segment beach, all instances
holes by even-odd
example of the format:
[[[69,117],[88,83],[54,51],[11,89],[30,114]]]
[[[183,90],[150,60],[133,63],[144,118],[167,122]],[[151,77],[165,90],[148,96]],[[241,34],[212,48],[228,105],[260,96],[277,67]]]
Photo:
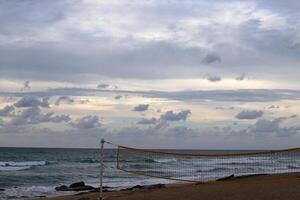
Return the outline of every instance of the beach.
[[[195,183],[183,184],[170,184],[163,187],[151,189],[146,187],[141,189],[134,189],[127,191],[104,192],[104,199],[117,200],[175,200],[196,200],[200,199],[211,200],[283,200],[298,200],[300,197],[300,173],[292,173],[290,174],[286,174],[266,175],[238,178],[230,180],[225,180],[199,184]],[[75,195],[71,195],[48,198],[37,198],[31,200],[38,200],[42,199],[49,200],[96,200],[99,194],[96,192],[91,193],[80,193]]]

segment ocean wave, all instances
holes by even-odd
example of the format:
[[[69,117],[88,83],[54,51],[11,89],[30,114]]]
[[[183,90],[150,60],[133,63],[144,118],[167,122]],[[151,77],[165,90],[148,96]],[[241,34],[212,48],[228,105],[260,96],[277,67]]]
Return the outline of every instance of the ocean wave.
[[[163,159],[156,159],[153,161],[160,163],[166,163],[177,162],[177,159],[173,158],[167,158]]]
[[[0,171],[17,171],[29,169],[33,167],[34,166],[43,166],[51,163],[48,162],[46,161],[25,161],[21,162],[9,161],[0,161]]]

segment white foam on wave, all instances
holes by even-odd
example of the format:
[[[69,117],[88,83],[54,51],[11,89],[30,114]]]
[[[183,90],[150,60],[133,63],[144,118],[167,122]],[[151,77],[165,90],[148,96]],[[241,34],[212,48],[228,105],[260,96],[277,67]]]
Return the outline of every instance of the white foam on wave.
[[[9,161],[0,161],[0,171],[17,171],[29,169],[34,166],[42,166],[47,164],[47,162],[45,161],[25,161],[21,162]]]
[[[160,163],[164,163],[177,162],[177,159],[173,158],[167,158],[163,159],[156,159],[153,161]]]
[[[29,187],[23,186],[25,187],[13,187],[5,190],[3,194],[4,195],[0,195],[0,200],[3,196],[3,199],[18,199],[25,196],[32,197],[40,195],[49,195],[55,193],[55,191],[54,186],[27,186]]]

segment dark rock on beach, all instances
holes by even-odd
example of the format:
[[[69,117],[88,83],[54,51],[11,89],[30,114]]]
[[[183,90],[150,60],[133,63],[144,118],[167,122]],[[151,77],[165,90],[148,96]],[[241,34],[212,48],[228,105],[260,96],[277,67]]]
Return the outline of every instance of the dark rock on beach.
[[[145,187],[148,189],[153,189],[164,188],[167,186],[164,184],[152,184],[154,185],[149,185]]]
[[[233,173],[232,175],[217,179],[217,181],[231,180],[242,179],[250,178],[260,176],[265,176],[269,174],[253,174],[247,175],[235,176]]]
[[[5,191],[5,189],[0,188],[0,191]]]
[[[61,186],[55,187],[55,190],[58,191],[69,191],[69,187],[65,185],[63,185]]]
[[[119,191],[129,191],[139,189],[155,189],[162,188],[166,187],[165,184],[155,184],[151,185],[144,185],[146,186],[138,185],[128,188],[122,189]]]
[[[76,188],[81,187],[85,187],[85,184],[82,180],[81,182],[77,182],[73,183],[68,187],[70,188]]]
[[[95,188],[91,186],[87,185],[86,186],[84,182],[78,182],[71,184],[69,187],[65,185],[59,186],[54,189],[57,191],[86,191],[95,190]]]
[[[232,175],[221,178],[217,179],[217,181],[231,180],[235,179],[235,177],[233,173]]]

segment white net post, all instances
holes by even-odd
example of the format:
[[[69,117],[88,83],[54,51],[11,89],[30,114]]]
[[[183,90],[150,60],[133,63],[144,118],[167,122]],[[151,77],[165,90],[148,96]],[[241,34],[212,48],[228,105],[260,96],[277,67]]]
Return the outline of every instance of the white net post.
[[[104,165],[103,161],[104,159],[104,146],[105,140],[103,139],[101,139],[100,144],[101,147],[100,152],[100,183],[99,192],[99,196],[98,200],[103,200],[103,181]]]

